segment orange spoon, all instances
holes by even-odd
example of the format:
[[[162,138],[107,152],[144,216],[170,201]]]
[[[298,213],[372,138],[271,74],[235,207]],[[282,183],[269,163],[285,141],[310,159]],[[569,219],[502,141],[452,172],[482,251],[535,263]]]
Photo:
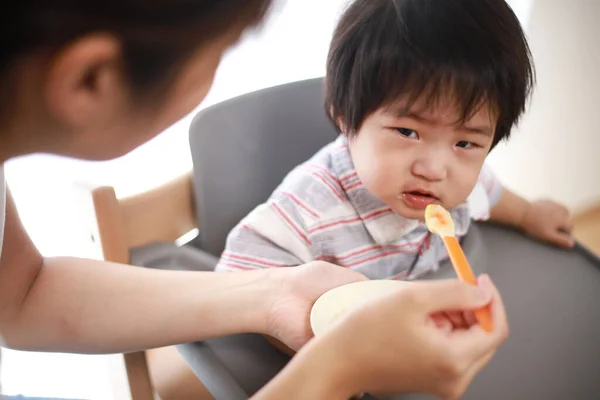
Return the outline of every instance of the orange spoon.
[[[455,229],[453,220],[449,212],[441,206],[436,204],[429,204],[425,211],[425,220],[427,227],[432,233],[437,234],[441,237],[447,250],[454,269],[459,279],[473,285],[477,285],[477,280],[461,247],[455,235]],[[488,332],[493,331],[493,323],[489,306],[486,306],[474,311],[475,316],[482,329]]]

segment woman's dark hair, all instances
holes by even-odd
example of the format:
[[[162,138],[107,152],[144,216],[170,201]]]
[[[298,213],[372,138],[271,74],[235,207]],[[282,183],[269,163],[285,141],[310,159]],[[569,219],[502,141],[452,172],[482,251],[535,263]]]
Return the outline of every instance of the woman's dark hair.
[[[460,113],[458,123],[465,123],[481,106],[490,105],[498,118],[493,146],[510,135],[510,131],[523,113],[535,81],[533,64],[529,48],[518,19],[504,0],[355,0],[344,13],[334,33],[327,62],[326,91],[325,107],[335,125],[342,120],[348,135],[356,134],[367,117],[381,107],[390,106],[399,99],[407,99],[409,109],[418,98],[424,98],[427,106],[433,105],[443,97],[450,95]]]
[[[72,41],[87,34],[106,33],[114,36],[120,41],[123,49],[123,67],[134,95],[141,94],[147,91],[158,92],[168,87],[186,61],[199,47],[235,27],[241,29],[260,23],[268,10],[272,0],[21,0],[11,4],[11,9],[5,8],[0,15],[0,83],[3,87],[0,100],[3,106],[11,97],[6,91],[7,84],[11,81],[9,74],[23,57],[42,50],[50,55]]]

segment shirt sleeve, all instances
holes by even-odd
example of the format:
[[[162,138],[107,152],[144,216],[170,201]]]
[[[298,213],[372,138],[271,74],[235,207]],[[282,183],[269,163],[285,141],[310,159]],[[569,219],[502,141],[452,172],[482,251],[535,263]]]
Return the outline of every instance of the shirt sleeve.
[[[215,270],[220,271],[231,271],[250,270],[275,267],[283,267],[296,266],[309,262],[312,258],[310,243],[301,210],[288,196],[279,196],[257,207],[233,229],[227,237],[225,249]]]
[[[467,200],[469,207],[471,217],[477,220],[485,220],[489,219],[491,209],[497,204],[501,197],[504,189],[501,182],[493,172],[489,165],[486,162],[481,169],[480,174],[473,190]]]

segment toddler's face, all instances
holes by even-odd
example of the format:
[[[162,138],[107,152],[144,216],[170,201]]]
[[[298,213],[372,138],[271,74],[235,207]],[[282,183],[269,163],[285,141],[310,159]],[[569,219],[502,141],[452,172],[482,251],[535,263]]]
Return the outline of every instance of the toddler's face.
[[[424,208],[431,203],[437,203],[450,210],[464,202],[473,189],[485,159],[491,147],[497,122],[486,105],[461,126],[457,126],[458,114],[451,102],[441,102],[434,108],[427,108],[418,102],[407,112],[401,112],[404,104],[400,102],[391,107],[382,108],[367,117],[356,136],[349,140],[350,151],[357,174],[367,189],[377,198],[389,206],[398,214],[409,219],[424,219]]]

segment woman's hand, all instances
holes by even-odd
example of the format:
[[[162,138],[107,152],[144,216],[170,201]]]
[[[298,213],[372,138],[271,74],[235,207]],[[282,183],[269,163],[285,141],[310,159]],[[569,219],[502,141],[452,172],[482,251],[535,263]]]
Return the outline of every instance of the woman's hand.
[[[303,346],[314,335],[310,326],[310,312],[313,305],[320,296],[329,290],[345,284],[368,279],[360,273],[322,261],[316,261],[297,267],[265,270],[275,288],[269,298],[270,304],[266,334],[282,342],[294,351]],[[284,347],[276,346],[290,354]]]
[[[489,361],[499,345],[505,340],[508,334],[507,320],[500,295],[487,276],[482,276],[478,288],[456,280],[447,280],[412,283],[393,293],[383,295],[367,303],[339,320],[333,329],[324,335],[321,346],[323,354],[328,352],[341,377],[338,381],[353,383],[350,394],[366,392],[389,393],[425,393],[452,399],[460,397],[465,391],[474,377]],[[490,303],[495,327],[493,333],[486,333],[468,316],[472,310]],[[458,313],[466,316],[459,320],[444,317]]]

